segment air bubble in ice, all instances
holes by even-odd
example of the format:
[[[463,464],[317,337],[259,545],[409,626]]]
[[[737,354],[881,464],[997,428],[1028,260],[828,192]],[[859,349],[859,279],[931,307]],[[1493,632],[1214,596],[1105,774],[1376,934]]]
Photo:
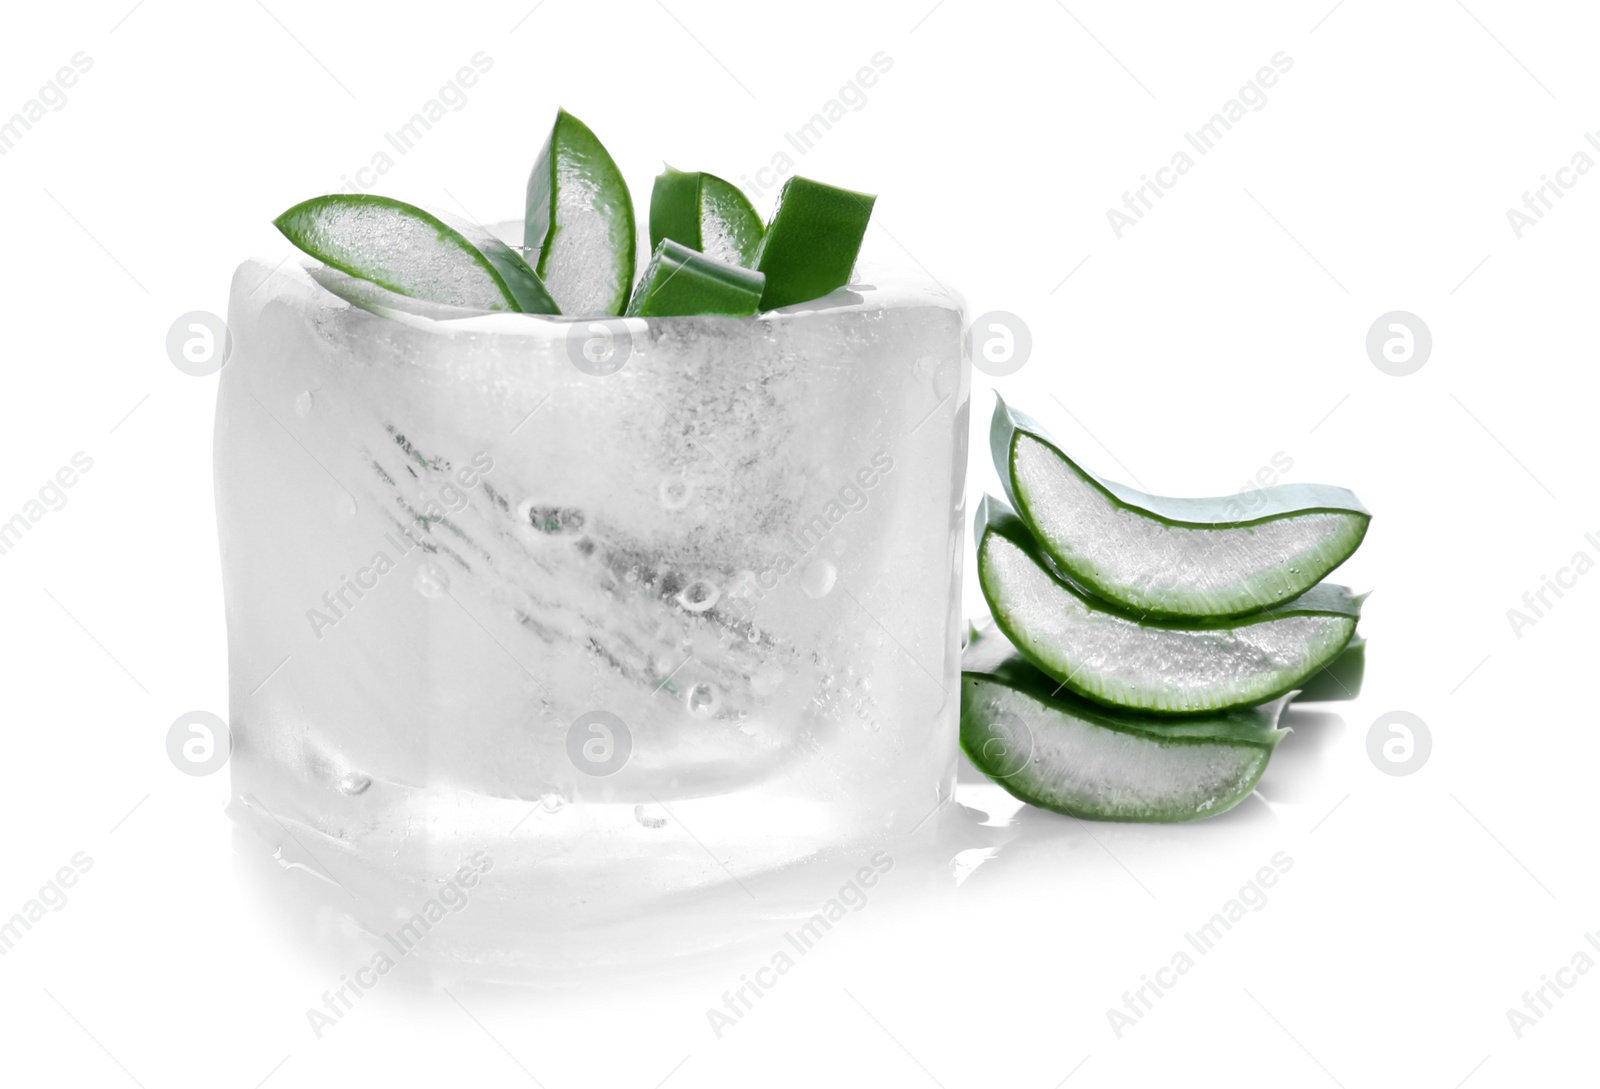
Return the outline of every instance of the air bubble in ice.
[[[531,499],[519,505],[520,516],[537,532],[548,534],[574,533],[582,529],[585,523],[584,513],[580,510],[571,508],[561,508],[537,504]]]
[[[819,599],[830,593],[837,579],[837,569],[833,563],[825,559],[817,558],[809,562],[801,572],[801,587],[810,598]]]
[[[754,626],[751,626],[746,635],[747,641],[753,644],[759,642],[760,638],[760,630]]]
[[[676,600],[685,610],[696,613],[704,612],[715,605],[720,596],[720,591],[716,585],[705,579],[696,579],[685,587],[677,596]]]
[[[538,798],[538,806],[546,813],[556,813],[563,809],[567,803],[566,797],[557,790],[548,790]]]
[[[313,394],[307,390],[301,392],[296,398],[294,404],[294,410],[297,416],[304,418],[311,413],[314,401]]]
[[[711,717],[716,711],[720,702],[720,697],[715,686],[707,682],[697,682],[686,692],[686,704],[690,712],[701,717]]]
[[[659,494],[663,506],[670,510],[679,510],[688,505],[693,491],[692,485],[682,477],[669,477],[661,481],[659,488]]]
[[[356,796],[362,794],[371,786],[372,781],[370,777],[354,772],[345,772],[337,782],[337,788],[341,793],[351,796]]]
[[[437,564],[430,562],[420,566],[414,576],[413,583],[415,590],[424,597],[435,598],[445,595],[449,589],[449,577],[447,571]]]

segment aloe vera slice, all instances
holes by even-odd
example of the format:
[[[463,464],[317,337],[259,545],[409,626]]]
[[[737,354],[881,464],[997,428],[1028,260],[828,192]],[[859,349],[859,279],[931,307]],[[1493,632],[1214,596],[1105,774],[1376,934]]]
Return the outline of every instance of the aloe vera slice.
[[[429,302],[484,310],[558,313],[556,305],[539,278],[517,252],[481,227],[386,197],[363,194],[329,194],[294,205],[272,221],[291,243],[330,267],[399,294]]]
[[[745,267],[753,267],[764,230],[760,217],[744,193],[726,180],[708,173],[678,171],[668,165],[655,180],[650,205],[650,236],[652,248],[658,247],[663,239],[671,239],[714,259]]]
[[[1361,603],[1344,587],[1322,584],[1284,605],[1248,617],[1171,622],[1137,618],[1096,599],[1057,575],[1022,521],[1000,501],[989,495],[979,505],[976,520],[979,582],[999,627],[1025,657],[1070,690],[1097,702],[1156,714],[1192,714],[1248,706],[1286,695],[1334,659],[1353,638]]]
[[[819,183],[797,175],[788,180],[779,194],[778,205],[761,241],[754,266],[767,276],[761,309],[768,310],[817,299],[849,283],[876,197]]]
[[[671,239],[663,239],[658,246],[630,301],[626,312],[628,316],[648,317],[694,315],[750,316],[758,311],[764,283],[761,273],[713,259]]]
[[[1328,702],[1352,700],[1359,697],[1364,680],[1366,640],[1358,634],[1333,661],[1306,680],[1295,697],[1296,702]]]
[[[1354,494],[1343,488],[1320,485],[1278,485],[1253,494],[1248,512],[1240,496],[1196,499],[1151,496],[1090,474],[1069,457],[1037,422],[998,399],[991,427],[991,451],[1008,498],[1032,528],[1044,549],[1071,578],[1101,597],[1147,615],[1174,617],[1223,617],[1244,615],[1288,601],[1315,585],[1352,555],[1366,534],[1371,517]]]
[[[1275,728],[1287,698],[1254,708],[1214,713],[1199,718],[1165,719],[1095,705],[1064,691],[1021,656],[1003,635],[990,629],[969,645],[963,660],[960,738],[963,749],[977,767],[1015,797],[1030,804],[1085,819],[1139,822],[1180,822],[1215,816],[1230,809],[1252,793],[1285,731]]]
[[[526,189],[525,248],[536,255],[535,268],[566,315],[620,315],[629,297],[635,269],[635,218],[630,194],[622,173],[599,140],[585,124],[561,109],[537,158]]]

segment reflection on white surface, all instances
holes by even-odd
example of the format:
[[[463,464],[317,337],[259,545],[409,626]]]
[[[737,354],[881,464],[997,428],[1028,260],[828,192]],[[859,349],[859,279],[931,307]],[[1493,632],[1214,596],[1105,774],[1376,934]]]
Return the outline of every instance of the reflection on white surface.
[[[393,986],[478,982],[557,991],[630,981],[758,970],[777,980],[784,956],[799,964],[819,948],[865,939],[931,913],[961,910],[958,896],[1001,894],[1020,888],[1063,897],[1063,908],[1103,879],[1125,882],[1130,895],[1154,897],[1167,861],[1181,869],[1214,854],[1276,845],[1282,822],[1276,808],[1309,804],[1320,783],[1305,771],[1345,728],[1336,714],[1295,707],[1287,719],[1296,732],[1280,748],[1258,792],[1228,814],[1182,826],[1087,822],[1025,806],[960,759],[956,794],[909,836],[859,841],[774,870],[752,870],[726,858],[725,878],[686,892],[642,898],[621,866],[611,890],[628,911],[606,910],[604,887],[589,890],[596,903],[559,924],[538,913],[528,887],[544,870],[561,880],[553,861],[500,857],[485,849],[449,862],[423,887],[378,868],[364,867],[318,833],[236,807],[235,854],[250,895],[278,924],[281,939],[317,955],[351,1000],[369,979]]]

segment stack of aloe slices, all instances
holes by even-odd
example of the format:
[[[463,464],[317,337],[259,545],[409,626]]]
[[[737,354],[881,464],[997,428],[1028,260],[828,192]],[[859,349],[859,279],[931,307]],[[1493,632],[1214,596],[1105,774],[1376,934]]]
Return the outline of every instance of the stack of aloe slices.
[[[764,224],[741,190],[716,175],[665,168],[652,190],[649,225],[652,256],[636,284],[636,229],[631,192],[614,160],[584,122],[561,109],[539,154],[527,184],[523,247],[511,247],[478,225],[386,197],[362,194],[330,194],[296,204],[273,222],[292,243],[325,265],[317,281],[358,306],[384,313],[403,311],[437,317],[439,306],[552,315],[654,317],[700,315],[740,317],[818,299],[849,283],[876,197],[794,176],[784,185],[770,221]]]
[[[1258,514],[1240,522],[1235,499],[1173,499],[1146,495],[1084,471],[1033,419],[998,400],[991,428],[991,451],[1010,504],[989,495],[978,506],[975,528],[980,586],[994,616],[993,628],[974,634],[964,658],[961,740],[974,764],[1015,796],[1035,805],[1089,819],[1164,822],[1190,820],[1222,813],[1250,795],[1281,735],[1277,720],[1289,698],[1350,698],[1359,687],[1365,648],[1356,635],[1362,597],[1320,580],[1354,554],[1371,518],[1352,492],[1325,486],[1281,485],[1265,490]]]

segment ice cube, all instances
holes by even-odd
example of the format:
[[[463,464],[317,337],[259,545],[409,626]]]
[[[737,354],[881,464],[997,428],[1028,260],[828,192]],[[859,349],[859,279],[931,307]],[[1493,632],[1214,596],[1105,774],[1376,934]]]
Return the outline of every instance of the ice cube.
[[[214,457],[228,624],[235,808],[319,831],[361,858],[421,876],[440,873],[469,846],[527,862],[563,858],[559,890],[542,873],[527,885],[555,908],[648,871],[652,896],[780,866],[848,840],[911,830],[952,785],[959,700],[959,607],[969,375],[961,354],[961,304],[941,290],[879,272],[828,299],[758,317],[569,320],[514,314],[396,320],[349,305],[295,263],[251,262],[236,274],[229,320],[235,350],[221,377]],[[701,845],[636,814],[679,814]]]

